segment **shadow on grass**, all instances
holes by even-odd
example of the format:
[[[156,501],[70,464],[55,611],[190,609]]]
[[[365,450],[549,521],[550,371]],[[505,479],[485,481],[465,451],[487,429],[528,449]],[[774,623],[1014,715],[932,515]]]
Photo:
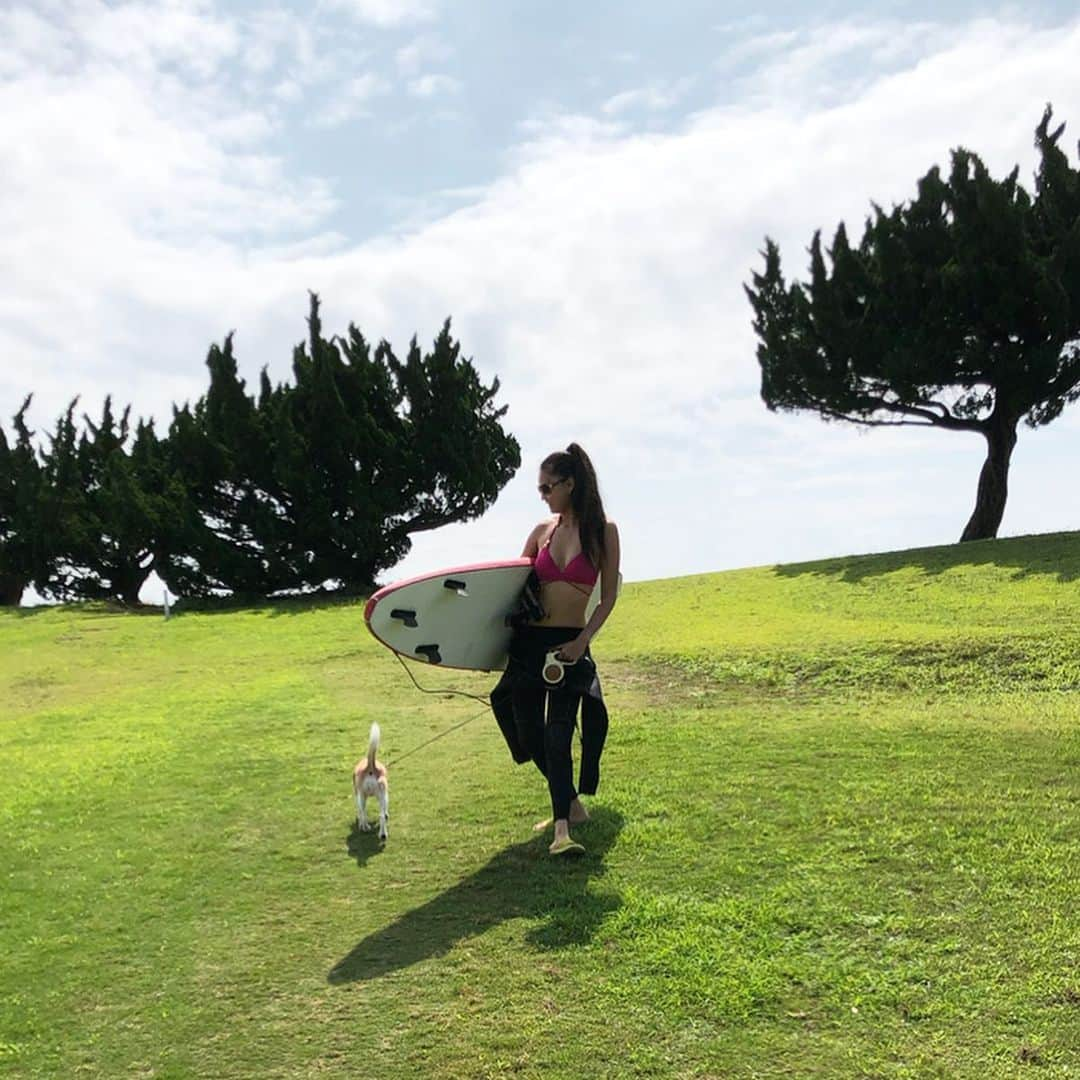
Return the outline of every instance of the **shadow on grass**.
[[[384,849],[384,845],[379,836],[377,825],[373,825],[368,832],[361,831],[354,817],[351,830],[347,838],[347,847],[349,854],[356,860],[358,867],[363,867],[371,857],[381,854]]]
[[[575,828],[575,834],[587,848],[587,854],[572,861],[555,860],[546,852],[550,837],[539,835],[531,840],[505,848],[480,869],[430,901],[406,913],[386,927],[362,939],[327,974],[330,984],[372,980],[430,958],[444,955],[460,941],[477,936],[510,918],[545,918],[544,922],[525,936],[538,949],[553,950],[589,942],[606,915],[622,905],[618,895],[590,892],[588,882],[605,874],[603,857],[613,844],[624,822],[621,813],[596,807],[588,824]]]
[[[77,613],[84,617],[110,617],[122,615],[163,618],[163,608],[159,605],[142,604],[136,605],[125,605],[118,602],[97,600],[44,602],[31,606],[0,608],[0,612],[8,612],[20,618],[32,618],[58,612]]]
[[[1013,576],[1017,580],[1036,575],[1055,575],[1060,582],[1080,581],[1080,532],[1060,533],[987,540],[889,553],[841,557],[813,562],[775,566],[774,571],[778,577],[796,577],[808,574],[832,577],[851,583],[917,566],[930,576],[961,566],[992,565],[1016,570]]]
[[[209,615],[214,614],[234,615],[264,613],[272,618],[304,614],[313,610],[331,609],[344,606],[356,606],[362,609],[374,587],[361,593],[340,593],[319,592],[293,597],[265,597],[242,595],[203,598],[193,597],[173,599],[170,606],[170,617],[174,618],[189,614]],[[57,611],[76,612],[84,616],[106,616],[125,615],[164,618],[164,607],[156,603],[143,603],[127,605],[111,600],[46,601],[32,606],[0,607],[0,612],[8,611],[24,619]]]

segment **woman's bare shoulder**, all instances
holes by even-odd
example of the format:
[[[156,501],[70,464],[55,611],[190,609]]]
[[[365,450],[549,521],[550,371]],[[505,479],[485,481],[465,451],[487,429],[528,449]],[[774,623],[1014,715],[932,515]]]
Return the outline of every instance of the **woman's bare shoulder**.
[[[535,538],[544,535],[556,525],[559,519],[557,514],[540,520],[534,527],[529,538]]]
[[[541,539],[547,536],[559,519],[557,514],[540,521],[532,530],[527,539],[524,554],[527,558],[537,555]]]

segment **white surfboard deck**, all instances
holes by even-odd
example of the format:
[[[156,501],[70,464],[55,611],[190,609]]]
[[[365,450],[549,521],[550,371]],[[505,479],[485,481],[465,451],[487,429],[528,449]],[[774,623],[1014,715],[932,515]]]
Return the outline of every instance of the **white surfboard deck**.
[[[505,669],[512,631],[505,618],[512,613],[533,565],[528,557],[438,570],[386,586],[373,594],[366,605],[364,617],[370,631],[380,642],[401,655],[445,667],[468,670],[497,671]],[[586,620],[601,600],[599,580],[588,602]]]

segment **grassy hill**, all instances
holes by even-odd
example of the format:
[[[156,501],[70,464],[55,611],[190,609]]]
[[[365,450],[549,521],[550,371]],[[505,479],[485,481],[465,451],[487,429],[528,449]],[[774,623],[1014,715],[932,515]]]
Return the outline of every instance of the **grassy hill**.
[[[546,792],[532,767],[514,767],[484,707],[471,699],[417,693],[395,660],[363,631],[361,605],[292,605],[224,613],[124,614],[87,606],[0,613],[0,1076],[299,1077],[373,1072],[381,1077],[1062,1077],[1080,1075],[1080,534],[1070,533],[629,584],[595,648],[613,721],[592,821],[577,831],[589,855],[568,866],[552,861],[530,824],[546,813]],[[354,827],[348,775],[377,719],[391,766],[391,836],[386,848]],[[485,693],[494,679],[418,668],[423,685]]]

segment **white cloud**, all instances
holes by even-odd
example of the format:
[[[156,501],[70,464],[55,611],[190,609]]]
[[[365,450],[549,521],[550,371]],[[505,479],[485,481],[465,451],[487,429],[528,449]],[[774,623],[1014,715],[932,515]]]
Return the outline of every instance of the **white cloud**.
[[[117,6],[106,5],[98,0],[81,0],[72,4],[68,26],[83,48],[99,62],[113,62],[130,72],[133,68],[155,74],[171,65],[177,65],[201,79],[211,78],[240,49],[240,37],[235,23],[214,14],[210,6],[197,0],[179,0],[165,5],[147,2],[130,2]]]
[[[352,78],[339,88],[335,99],[324,106],[322,110],[314,115],[311,122],[315,127],[326,128],[336,127],[357,116],[366,116],[371,115],[369,105],[376,98],[389,93],[390,87],[386,80],[374,73],[369,72]]]
[[[338,11],[350,16],[359,22],[383,28],[387,28],[427,21],[433,19],[436,13],[436,5],[430,0],[320,0],[317,10],[328,11]]]
[[[233,299],[247,290],[242,280],[243,247],[260,238],[313,233],[335,202],[322,180],[289,180],[281,161],[263,149],[276,121],[273,113],[248,103],[224,74],[242,36],[235,26],[194,5],[166,4],[155,21],[143,5],[114,9],[82,0],[50,8],[56,18],[44,21],[20,9],[7,10],[10,52],[24,61],[0,83],[0,225],[6,236],[0,251],[0,277],[17,285],[0,294],[0,343],[16,364],[0,374],[0,398],[4,403],[32,388],[49,421],[75,392],[91,400],[109,391],[150,399],[161,416],[162,388],[186,377],[194,388],[202,372],[178,361],[172,342],[192,332],[203,339],[196,356],[240,314]],[[46,62],[63,68],[49,73]]]
[[[916,179],[960,141],[979,149],[999,173],[1018,160],[1032,166],[1031,133],[1047,96],[1067,104],[1080,88],[1071,58],[1080,43],[1080,29],[1050,34],[1004,24],[993,34],[982,24],[863,84],[849,98],[807,105],[806,84],[814,82],[813,41],[792,57],[788,73],[778,59],[770,61],[770,90],[751,105],[704,111],[673,135],[621,135],[618,128],[580,116],[534,122],[532,139],[513,157],[513,169],[479,202],[378,253],[380,312],[414,311],[414,325],[430,325],[449,311],[462,338],[503,381],[513,429],[522,437],[528,464],[506,495],[505,527],[499,509],[476,530],[508,550],[532,499],[534,461],[574,436],[595,451],[615,506],[636,507],[627,566],[710,567],[828,553],[837,542],[881,548],[955,540],[970,509],[983,448],[980,440],[934,431],[865,432],[811,418],[773,416],[756,399],[758,378],[749,308],[742,290],[767,232],[780,242],[789,276],[805,274],[805,246],[818,225],[830,232],[842,218],[856,234],[873,198],[887,203],[913,195]],[[851,52],[894,48],[892,27],[836,33],[818,56],[830,71]],[[342,257],[334,277],[370,281],[368,251]],[[700,530],[670,530],[706,492]],[[446,539],[424,538],[411,564],[437,561]],[[728,497],[729,482],[745,495]]]
[[[442,74],[427,74],[410,82],[408,88],[411,95],[421,98],[429,98],[439,96],[445,96],[457,93],[461,88],[461,83],[455,78]]]
[[[7,47],[0,51],[0,78],[24,77],[35,71],[61,71],[73,60],[69,42],[58,39],[53,27],[44,17],[27,8],[8,7],[0,10],[0,40],[7,42]]]
[[[660,111],[670,109],[681,101],[692,87],[694,80],[689,78],[683,78],[670,83],[654,82],[645,87],[624,91],[609,98],[602,104],[601,111],[607,115],[616,115],[637,109],[644,109],[648,111]]]
[[[745,101],[782,100],[801,109],[831,104],[839,98],[850,100],[853,90],[879,82],[890,73],[908,68],[930,54],[949,53],[944,26],[928,22],[853,21],[813,26],[805,30],[770,32],[737,41],[722,56],[716,65],[721,72],[753,60],[755,66],[741,75],[739,97]],[[977,48],[978,22],[962,34],[966,49]],[[788,91],[798,84],[802,97],[797,101]],[[980,25],[1000,27],[998,22]]]
[[[443,41],[431,35],[423,35],[401,47],[395,52],[395,62],[400,73],[406,76],[416,76],[425,66],[444,62],[453,55],[453,50]]]
[[[353,319],[370,338],[389,337],[401,350],[414,332],[430,340],[446,315],[485,378],[501,377],[510,427],[522,440],[526,465],[485,521],[423,537],[404,568],[515,553],[538,505],[534,487],[536,461],[573,437],[594,453],[612,513],[624,524],[627,577],[643,577],[955,539],[970,508],[982,450],[978,439],[909,430],[864,434],[810,417],[770,415],[760,403],[749,307],[743,292],[766,233],[780,243],[788,276],[803,276],[810,234],[845,219],[856,235],[870,204],[909,198],[918,177],[960,142],[981,152],[998,175],[1019,160],[1026,178],[1035,162],[1030,139],[1046,98],[1055,101],[1074,136],[1080,121],[1065,110],[1080,97],[1080,22],[1047,33],[1019,23],[980,23],[941,34],[866,23],[809,34],[785,55],[770,55],[752,99],[700,112],[667,134],[630,133],[610,119],[536,111],[498,181],[470,194],[470,203],[438,220],[349,249],[324,223],[335,202],[325,182],[292,180],[265,147],[276,114],[230,96],[222,82],[179,84],[151,71],[133,76],[102,56],[46,79],[28,59],[0,85],[0,229],[0,274],[17,285],[0,297],[0,355],[21,358],[19,369],[0,372],[0,404],[8,415],[31,387],[39,392],[37,412],[50,421],[72,393],[124,392],[141,412],[167,416],[167,402],[201,391],[206,345],[235,327],[238,358],[249,380],[268,362],[275,377],[286,377],[291,344],[303,338],[307,287],[322,293],[327,331],[340,332]],[[1006,532],[1018,521],[1068,528],[1060,500],[1047,497],[1036,515],[1030,492],[1051,490],[1034,463],[1064,449],[1077,424],[1075,405],[1057,429],[1022,434]],[[22,31],[23,58],[88,48],[29,19]],[[214,31],[215,72],[228,67],[230,34]],[[350,93],[360,106],[382,91],[360,75]],[[279,88],[290,83],[260,60],[247,65]],[[881,70],[856,67],[859,56],[880,57]]]

